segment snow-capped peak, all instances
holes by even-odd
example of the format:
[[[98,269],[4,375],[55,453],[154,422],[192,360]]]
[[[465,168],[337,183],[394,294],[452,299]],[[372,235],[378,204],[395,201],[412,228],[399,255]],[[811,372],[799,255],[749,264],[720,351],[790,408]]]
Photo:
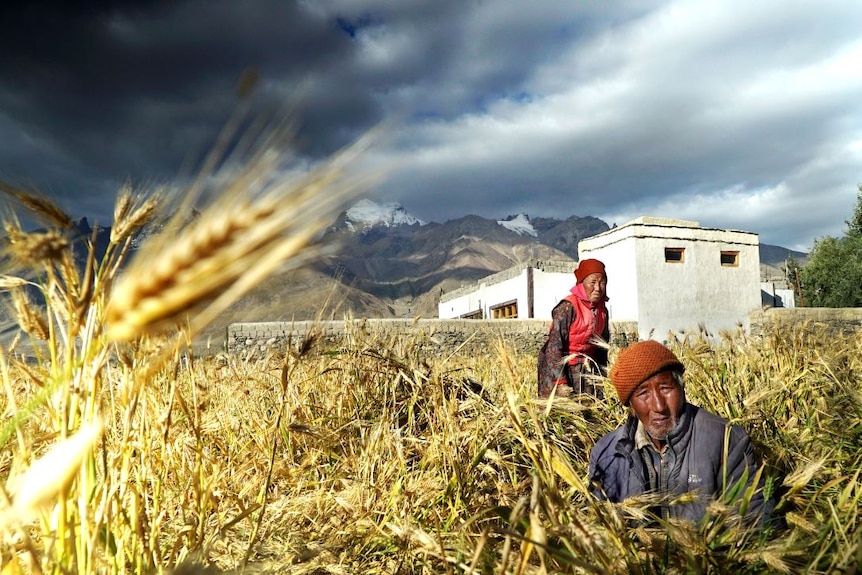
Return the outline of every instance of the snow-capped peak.
[[[353,231],[356,227],[363,228],[381,225],[386,227],[417,224],[424,225],[424,221],[419,220],[407,212],[399,202],[390,202],[376,203],[367,199],[362,199],[355,204],[346,211],[346,224]]]
[[[497,223],[502,226],[512,231],[521,235],[529,235],[537,238],[538,233],[532,225],[527,215],[525,214],[517,214],[519,215],[503,220],[498,220]]]

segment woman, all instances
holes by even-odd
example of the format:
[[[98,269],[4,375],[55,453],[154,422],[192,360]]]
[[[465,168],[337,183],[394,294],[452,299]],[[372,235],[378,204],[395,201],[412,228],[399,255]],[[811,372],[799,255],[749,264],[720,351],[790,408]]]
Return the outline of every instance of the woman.
[[[540,397],[548,397],[554,389],[557,396],[567,396],[573,393],[586,393],[601,397],[602,393],[593,374],[605,373],[608,357],[607,348],[594,343],[599,337],[602,343],[609,340],[609,319],[605,302],[609,300],[606,295],[607,278],[604,263],[595,259],[587,259],[580,262],[575,272],[577,283],[571,290],[571,294],[557,304],[552,311],[552,321],[547,338],[538,355],[538,392]]]

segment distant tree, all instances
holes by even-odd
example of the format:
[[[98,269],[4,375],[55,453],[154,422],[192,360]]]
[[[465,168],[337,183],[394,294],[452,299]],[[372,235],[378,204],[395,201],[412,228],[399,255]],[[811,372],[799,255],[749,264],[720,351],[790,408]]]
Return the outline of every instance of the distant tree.
[[[804,305],[804,299],[801,290],[801,271],[802,267],[797,259],[790,255],[788,255],[785,264],[785,279],[793,291],[797,305]]]
[[[859,185],[859,191],[852,219],[846,221],[848,228],[847,235],[841,238],[825,237],[817,240],[809,256],[809,261],[800,271],[800,280],[802,288],[802,298],[806,306],[821,307],[862,307],[862,185]]]
[[[862,184],[858,184],[857,201],[854,210],[853,217],[845,222],[848,226],[848,235],[862,235]]]

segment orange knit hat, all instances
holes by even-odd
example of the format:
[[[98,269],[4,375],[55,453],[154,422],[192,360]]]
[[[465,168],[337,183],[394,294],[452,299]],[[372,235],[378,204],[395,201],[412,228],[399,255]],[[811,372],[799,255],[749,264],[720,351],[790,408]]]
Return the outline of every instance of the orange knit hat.
[[[609,373],[609,377],[618,394],[620,400],[623,405],[627,405],[632,393],[641,383],[662,371],[669,370],[684,372],[684,366],[673,352],[662,344],[652,340],[640,341],[620,350],[617,358]]]
[[[588,275],[595,273],[601,273],[606,275],[605,267],[604,263],[596,259],[586,259],[579,262],[578,268],[574,271],[576,277],[577,283],[581,283]]]

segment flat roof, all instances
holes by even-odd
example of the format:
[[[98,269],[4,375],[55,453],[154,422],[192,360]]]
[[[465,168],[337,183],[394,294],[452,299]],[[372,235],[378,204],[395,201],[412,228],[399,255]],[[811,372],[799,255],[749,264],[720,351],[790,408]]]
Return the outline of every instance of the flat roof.
[[[606,231],[583,239],[582,242],[605,236],[613,235],[626,228],[637,227],[683,228],[686,229],[697,229],[705,231],[711,231],[758,235],[756,232],[732,229],[703,227],[697,221],[647,216],[640,216],[621,225],[610,229]]]

